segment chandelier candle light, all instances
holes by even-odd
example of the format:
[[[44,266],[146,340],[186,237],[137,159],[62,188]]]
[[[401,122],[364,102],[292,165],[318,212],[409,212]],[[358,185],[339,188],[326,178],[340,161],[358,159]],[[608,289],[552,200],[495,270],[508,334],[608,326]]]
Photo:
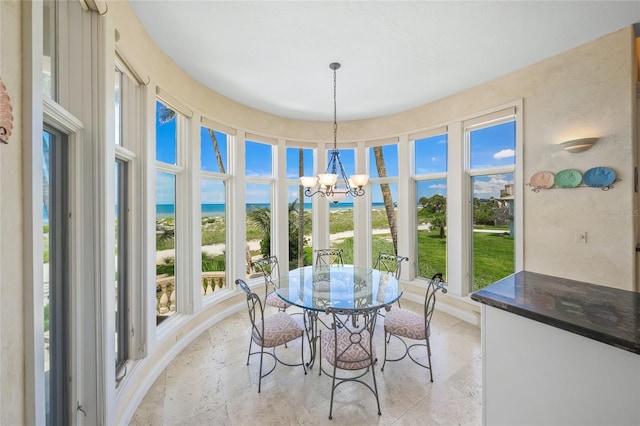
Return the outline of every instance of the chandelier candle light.
[[[301,183],[305,188],[305,195],[309,197],[319,194],[321,197],[325,197],[332,202],[337,203],[343,199],[348,195],[355,197],[365,195],[364,186],[368,183],[369,175],[365,174],[358,174],[354,175],[350,178],[346,173],[339,157],[339,152],[337,148],[336,78],[336,70],[340,68],[341,64],[333,62],[329,66],[333,71],[334,84],[333,88],[334,112],[334,119],[333,123],[334,131],[333,148],[326,172],[315,177],[304,176],[300,177]],[[340,177],[341,182],[338,182]]]

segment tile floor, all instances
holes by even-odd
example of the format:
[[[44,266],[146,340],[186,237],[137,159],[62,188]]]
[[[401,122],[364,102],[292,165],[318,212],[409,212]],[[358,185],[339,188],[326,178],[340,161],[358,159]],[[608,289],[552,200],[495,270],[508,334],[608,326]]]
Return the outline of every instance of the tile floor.
[[[345,383],[336,390],[332,421],[328,420],[331,386],[331,378],[320,374],[317,363],[305,376],[302,367],[279,366],[262,381],[261,393],[257,393],[259,356],[251,357],[250,365],[246,366],[249,324],[248,313],[244,310],[231,316],[198,337],[173,360],[158,378],[136,411],[130,425],[328,425],[481,425],[481,353],[479,328],[437,310],[433,316],[431,341],[434,382],[429,382],[428,371],[407,359],[386,365],[384,373],[380,371],[384,350],[383,318],[379,317],[376,327],[378,362],[375,372],[378,386],[382,415],[378,417],[374,395],[359,383]],[[300,357],[299,340],[278,351],[278,355],[293,362]],[[422,306],[403,301],[403,308],[421,310]],[[426,353],[420,358],[426,361]]]

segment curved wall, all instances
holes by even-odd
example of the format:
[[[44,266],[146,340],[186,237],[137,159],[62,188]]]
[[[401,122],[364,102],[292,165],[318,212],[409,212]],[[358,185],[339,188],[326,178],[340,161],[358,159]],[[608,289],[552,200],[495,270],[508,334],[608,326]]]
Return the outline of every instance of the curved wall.
[[[159,50],[141,25],[127,2],[117,2],[109,7],[109,13],[114,19],[119,35],[118,47],[142,74],[146,75],[159,87],[176,97],[187,106],[220,123],[255,134],[292,140],[311,141],[332,140],[334,129],[325,122],[293,120],[266,113],[235,102],[211,90],[194,80],[176,64]],[[511,90],[505,90],[486,96],[475,98],[473,102],[468,102],[466,97],[456,99],[459,95],[401,113],[372,119],[349,121],[340,121],[340,141],[373,140],[410,133],[416,130],[430,127],[509,102],[520,97]]]
[[[521,187],[524,203],[524,268],[532,271],[635,290],[635,246],[637,238],[637,216],[633,169],[637,162],[635,145],[636,79],[635,39],[632,27],[627,27],[574,49],[455,95],[402,113],[374,119],[340,122],[340,141],[377,140],[439,125],[457,125],[466,117],[520,99],[524,101],[524,182],[537,171],[546,170],[556,172],[565,168],[576,168],[583,171],[595,166],[609,166],[616,170],[619,180],[608,194],[588,188],[580,188],[570,191],[549,191],[535,194]],[[179,97],[184,104],[217,122],[255,134],[278,138],[307,141],[327,141],[332,139],[332,128],[325,122],[291,120],[255,110],[226,98],[194,81],[155,46],[126,2],[111,3],[109,12],[120,35],[118,46],[139,71],[164,90]],[[582,154],[568,154],[555,146],[564,140],[588,136],[601,137],[595,147]],[[589,232],[588,244],[576,245],[574,232]]]

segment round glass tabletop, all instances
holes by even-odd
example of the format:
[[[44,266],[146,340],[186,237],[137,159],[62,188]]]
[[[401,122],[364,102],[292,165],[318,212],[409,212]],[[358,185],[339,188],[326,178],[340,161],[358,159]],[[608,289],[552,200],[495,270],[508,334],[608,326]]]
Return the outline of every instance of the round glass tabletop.
[[[401,286],[393,274],[370,268],[359,267],[352,265],[337,266],[333,265],[320,265],[318,266],[309,266],[292,270],[288,274],[275,281],[276,291],[281,298],[291,304],[309,310],[323,311],[328,307],[351,309],[377,307],[393,303],[399,299],[402,294]]]

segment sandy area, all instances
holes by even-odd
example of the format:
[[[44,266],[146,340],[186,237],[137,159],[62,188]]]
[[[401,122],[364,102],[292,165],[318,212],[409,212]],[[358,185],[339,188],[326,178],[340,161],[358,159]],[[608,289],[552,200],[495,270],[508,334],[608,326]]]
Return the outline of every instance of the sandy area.
[[[202,246],[202,251],[212,255],[218,255],[223,254],[225,248],[225,244],[214,244],[212,245]],[[347,231],[329,235],[332,242],[340,242],[340,241],[353,236],[354,232],[352,231]],[[174,257],[174,249],[170,249],[156,252],[156,259],[158,263],[163,263],[163,259],[169,257]],[[256,251],[260,249],[260,241],[258,240],[247,241],[250,251]],[[388,230],[382,229],[373,229],[371,234],[383,234],[388,233]],[[428,223],[419,225],[417,229],[424,229],[431,230],[431,225]],[[311,237],[308,235],[308,241],[311,242]]]

